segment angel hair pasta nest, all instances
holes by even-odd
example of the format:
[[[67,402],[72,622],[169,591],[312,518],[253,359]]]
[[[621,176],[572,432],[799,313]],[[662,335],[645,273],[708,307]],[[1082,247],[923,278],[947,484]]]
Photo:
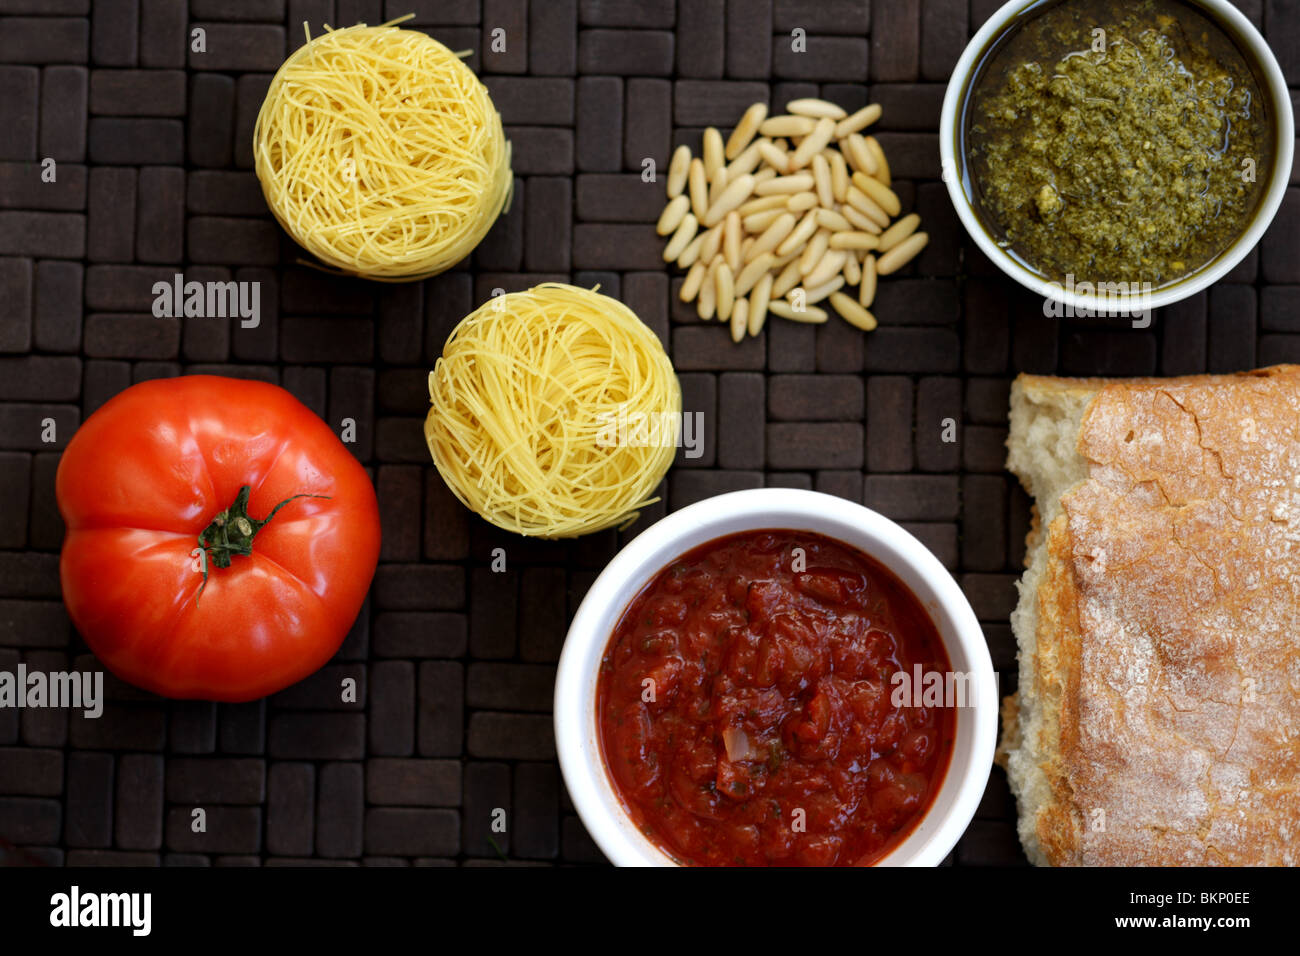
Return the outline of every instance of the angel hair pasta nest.
[[[462,320],[450,336],[428,380],[432,406],[425,421],[425,437],[438,470],[460,501],[490,522],[517,534],[544,537],[571,537],[631,523],[643,507],[659,499],[651,497],[673,459],[681,425],[681,392],[672,364],[655,334],[623,303],[595,292],[548,282],[523,292],[497,296]]]
[[[392,281],[417,279],[441,272],[466,257],[481,240],[508,203],[512,186],[509,144],[487,90],[459,56],[425,34],[388,25],[373,27],[361,25],[325,32],[296,50],[275,74],[260,111],[254,133],[255,168],[270,210],[299,244],[326,265],[350,274]]]

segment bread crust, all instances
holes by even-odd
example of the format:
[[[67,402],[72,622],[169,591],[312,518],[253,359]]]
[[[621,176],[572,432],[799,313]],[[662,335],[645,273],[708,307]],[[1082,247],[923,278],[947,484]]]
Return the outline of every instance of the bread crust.
[[[1300,377],[1300,366],[1279,366],[1237,375],[1118,380],[1020,376],[1013,387],[1014,401],[1045,402],[1065,395],[1086,401],[1075,445],[1086,475],[1055,502],[1038,501],[1038,511],[1056,516],[1030,536],[1046,534],[1036,589],[1021,598],[1034,604],[1019,620],[1021,691],[1004,709],[1002,752],[1019,805],[1021,839],[1032,862],[1056,865],[1293,865],[1300,861]],[[1023,450],[1009,461],[1031,493],[1037,479]],[[1026,417],[1014,415],[1008,445],[1023,448]]]

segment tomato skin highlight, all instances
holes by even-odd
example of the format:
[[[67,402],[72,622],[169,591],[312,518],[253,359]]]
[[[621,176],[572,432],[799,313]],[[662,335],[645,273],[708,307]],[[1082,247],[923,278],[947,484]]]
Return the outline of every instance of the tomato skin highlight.
[[[63,597],[72,621],[101,662],[122,680],[164,696],[238,702],[267,696],[311,674],[331,658],[350,630],[374,577],[380,546],[379,510],[373,486],[363,467],[319,417],[282,388],[261,382],[197,375],[138,383],[113,398],[83,422],[62,456],[56,479],[56,496],[67,529],[59,562]],[[206,586],[195,555],[201,534],[218,514],[230,507],[245,484],[251,488],[247,514],[262,521],[285,499],[312,494],[289,502],[254,537],[251,556],[235,555],[224,569],[209,563]]]

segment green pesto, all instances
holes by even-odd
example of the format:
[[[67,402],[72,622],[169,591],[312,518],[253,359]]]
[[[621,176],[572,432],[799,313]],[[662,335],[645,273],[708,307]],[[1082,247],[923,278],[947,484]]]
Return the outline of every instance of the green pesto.
[[[986,228],[1026,265],[1050,279],[1101,282],[1130,281],[1164,285],[1193,272],[1223,252],[1249,225],[1272,163],[1273,135],[1259,81],[1238,49],[1220,28],[1179,0],[1065,0],[1031,16],[989,58],[974,83],[966,119],[968,172]]]

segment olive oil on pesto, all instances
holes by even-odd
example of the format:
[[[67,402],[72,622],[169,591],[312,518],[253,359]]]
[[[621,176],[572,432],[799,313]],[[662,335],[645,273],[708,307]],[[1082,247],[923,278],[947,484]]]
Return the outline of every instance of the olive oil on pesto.
[[[984,60],[967,101],[964,134],[968,178],[986,229],[1026,266],[1051,280],[1149,283],[1158,288],[1196,270],[1225,250],[1248,226],[1263,191],[1273,157],[1273,133],[1261,85],[1245,58],[1219,26],[1181,0],[1061,0],[1034,11]]]

